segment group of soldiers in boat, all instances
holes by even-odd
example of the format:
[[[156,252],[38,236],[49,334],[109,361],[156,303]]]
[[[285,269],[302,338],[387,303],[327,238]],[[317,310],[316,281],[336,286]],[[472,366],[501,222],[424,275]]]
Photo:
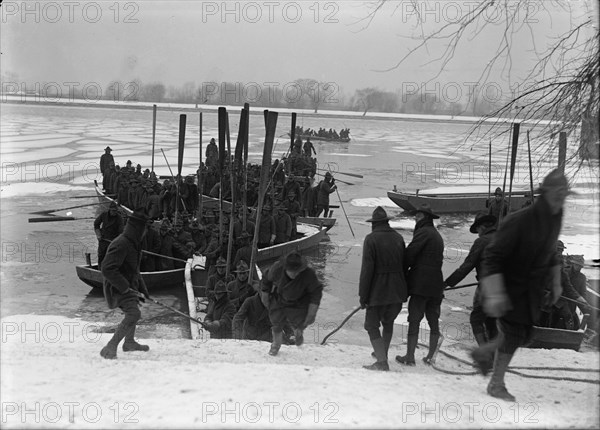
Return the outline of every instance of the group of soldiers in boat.
[[[100,161],[104,192],[115,197],[117,203],[130,208],[143,208],[150,218],[148,233],[144,239],[144,250],[185,260],[193,254],[205,254],[207,270],[214,265],[219,257],[227,257],[228,240],[233,240],[233,253],[235,257],[231,262],[231,270],[235,269],[240,260],[244,258],[249,265],[251,243],[255,228],[255,211],[247,209],[256,205],[261,165],[248,164],[247,175],[247,206],[237,205],[233,214],[228,210],[219,211],[208,208],[199,213],[199,190],[196,182],[197,174],[175,179],[179,182],[179,196],[174,181],[167,179],[161,184],[154,172],[139,165],[134,168],[130,159],[122,169],[115,164],[111,148],[107,147]],[[267,192],[258,230],[258,247],[262,248],[287,242],[298,238],[297,219],[301,216],[317,216],[329,213],[329,195],[336,190],[335,180],[328,171],[323,180],[316,184],[315,178],[316,168],[306,176],[296,176],[293,172],[306,173],[297,169],[299,159],[308,158],[292,151],[291,156],[273,162],[271,172],[274,186]],[[223,183],[223,200],[231,199],[230,177],[233,163],[224,163],[222,182],[218,180],[218,149],[215,157],[212,145],[216,146],[213,138],[206,152],[206,165],[201,165],[203,185],[210,186],[209,196],[219,198],[220,184]],[[99,241],[98,260],[100,265],[110,242],[123,231],[123,222],[116,204],[112,204],[109,210],[99,215],[93,224]],[[168,270],[183,266],[180,262],[144,254],[141,271]],[[244,182],[239,177],[237,195],[242,196]],[[229,222],[233,222],[233,238],[228,238]]]
[[[330,139],[335,140],[339,140],[348,139],[350,134],[350,129],[348,128],[341,129],[339,133],[335,130],[331,128],[328,130],[324,128],[320,128],[316,131],[308,127],[304,130],[302,126],[297,126],[295,130],[296,135],[308,137],[317,137]]]

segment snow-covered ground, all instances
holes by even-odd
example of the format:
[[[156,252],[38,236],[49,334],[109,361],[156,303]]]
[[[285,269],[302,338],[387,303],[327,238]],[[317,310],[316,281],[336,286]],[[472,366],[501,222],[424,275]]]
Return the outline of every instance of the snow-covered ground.
[[[268,344],[248,341],[143,339],[151,347],[150,352],[120,353],[116,361],[101,359],[99,351],[112,335],[97,332],[98,327],[86,322],[62,317],[22,315],[3,318],[1,364],[2,427],[21,428],[191,428],[212,427],[359,428],[407,427],[434,428],[533,428],[599,428],[598,394],[598,373],[593,371],[519,371],[536,375],[588,379],[591,383],[526,378],[513,374],[507,375],[507,385],[519,402],[513,403],[489,397],[485,390],[488,379],[478,375],[455,375],[438,372],[420,361],[427,348],[417,350],[418,365],[412,368],[401,367],[392,360],[390,373],[366,371],[360,366],[372,362],[370,348],[332,343],[325,345],[284,346],[277,358],[267,355]],[[598,370],[598,352],[553,351],[520,349],[511,366],[539,366]],[[440,354],[437,363],[440,368],[460,372],[473,370]],[[456,345],[441,349],[467,360],[468,352]],[[391,350],[390,355],[404,352]]]

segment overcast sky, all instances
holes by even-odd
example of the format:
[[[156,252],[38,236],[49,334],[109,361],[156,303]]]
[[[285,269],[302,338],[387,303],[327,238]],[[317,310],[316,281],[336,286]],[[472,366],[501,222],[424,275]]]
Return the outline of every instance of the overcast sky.
[[[415,44],[421,32],[408,1],[390,2],[367,27],[358,21],[369,13],[368,1],[329,1],[216,2],[158,2],[152,1],[122,2],[116,7],[114,2],[27,2],[31,10],[24,12],[21,2],[3,2],[1,31],[2,71],[16,73],[22,82],[97,82],[103,85],[116,78],[126,82],[138,77],[144,82],[160,81],[166,85],[181,85],[186,82],[225,81],[290,82],[297,78],[312,78],[335,83],[350,94],[357,88],[376,86],[390,90],[401,88],[403,83],[422,82],[436,74],[439,67],[428,63],[446,42],[434,43],[396,70],[384,73],[375,71],[390,67]],[[567,30],[571,21],[585,15],[582,11],[587,2],[566,2],[576,6],[575,13],[551,6],[548,12],[533,9],[529,23],[513,36],[515,42],[512,70],[516,77],[531,65],[534,38],[538,51],[550,44],[555,36]],[[442,82],[469,82],[477,78],[501,34],[501,26],[490,26],[455,53],[455,59],[438,79]],[[448,1],[422,9],[425,32],[449,22],[462,10],[475,5],[474,1]]]

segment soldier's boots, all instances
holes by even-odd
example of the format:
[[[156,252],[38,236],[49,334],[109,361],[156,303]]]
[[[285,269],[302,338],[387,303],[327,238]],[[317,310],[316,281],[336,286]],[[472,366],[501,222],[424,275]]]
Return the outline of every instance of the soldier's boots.
[[[384,339],[380,337],[381,338],[373,339],[371,341],[377,361],[370,365],[366,365],[362,367],[368,370],[385,371],[389,371],[389,366],[387,358],[386,348]]]
[[[504,381],[504,377],[513,354],[503,353],[496,350],[493,366],[493,372],[489,383],[487,389],[488,394],[493,397],[512,402],[516,401],[515,397],[507,391]]]
[[[282,331],[278,331],[272,330],[273,340],[269,351],[269,355],[273,356],[277,355],[279,351],[283,341],[283,333]]]
[[[423,361],[425,364],[429,365],[433,364],[433,360],[436,353],[436,352],[441,344],[440,339],[442,337],[438,334],[431,334],[430,332],[429,343],[429,349],[427,357],[423,357]]]
[[[123,344],[122,348],[124,352],[139,351],[147,352],[151,348],[147,345],[140,344],[134,340],[132,341],[128,341],[126,340]]]
[[[409,366],[416,366],[414,355],[415,351],[418,341],[418,335],[409,335],[407,338],[407,354],[403,356],[396,356],[396,361],[401,364]]]
[[[100,353],[101,356],[106,359],[116,359],[117,357],[117,345],[113,345],[109,342],[110,343],[103,347]]]

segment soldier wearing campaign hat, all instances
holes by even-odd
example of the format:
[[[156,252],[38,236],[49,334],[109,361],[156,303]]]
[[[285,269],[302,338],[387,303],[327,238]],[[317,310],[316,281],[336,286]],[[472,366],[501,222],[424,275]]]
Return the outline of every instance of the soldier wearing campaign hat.
[[[215,285],[213,293],[209,299],[206,316],[204,320],[204,328],[210,332],[211,339],[226,339],[231,338],[232,321],[236,311],[235,307],[229,298],[226,284],[223,280],[219,280]]]
[[[112,154],[111,153],[112,150],[108,145],[105,149],[105,153],[101,155],[100,164],[100,170],[102,175],[105,175],[111,163],[114,165],[114,158]]]
[[[363,252],[359,286],[359,298],[361,308],[366,308],[364,327],[368,334],[374,351],[376,362],[364,367],[370,370],[389,371],[388,353],[393,334],[394,322],[408,296],[407,286],[404,273],[404,263],[405,243],[403,237],[388,225],[390,218],[382,207],[378,206],[373,212],[372,217],[366,221],[372,224],[372,231],[365,238],[363,245]]]
[[[123,351],[148,351],[150,347],[137,343],[134,338],[137,321],[141,318],[139,303],[149,297],[148,291],[140,272],[140,266],[142,241],[146,233],[148,217],[144,210],[136,210],[129,216],[123,233],[114,239],[109,246],[101,268],[104,281],[103,290],[106,301],[110,309],[119,307],[126,315],[119,325],[110,341],[100,352],[101,356],[107,359],[115,359],[117,355],[117,349],[121,340],[125,339],[123,346]]]
[[[439,319],[441,311],[441,304],[443,297],[444,283],[442,271],[444,244],[442,237],[434,225],[433,220],[440,218],[432,210],[428,204],[423,204],[411,213],[415,218],[416,223],[412,240],[406,249],[405,265],[408,272],[407,281],[410,298],[408,306],[408,319],[409,325],[407,337],[407,353],[403,356],[396,356],[396,361],[402,364],[414,366],[416,361],[414,355],[418,339],[420,323],[425,316],[430,329],[429,346],[429,352],[424,361],[429,364],[436,350],[440,338]]]
[[[474,221],[470,228],[470,232],[478,235],[472,246],[465,260],[445,281],[446,287],[454,287],[461,281],[475,268],[479,280],[484,249],[492,241],[496,231],[496,218],[483,212],[479,212],[476,216]],[[483,304],[481,300],[481,289],[477,285],[473,299],[473,308],[470,315],[470,322],[477,344],[481,345],[495,338],[497,334],[496,323],[496,319],[487,316],[483,310]]]

